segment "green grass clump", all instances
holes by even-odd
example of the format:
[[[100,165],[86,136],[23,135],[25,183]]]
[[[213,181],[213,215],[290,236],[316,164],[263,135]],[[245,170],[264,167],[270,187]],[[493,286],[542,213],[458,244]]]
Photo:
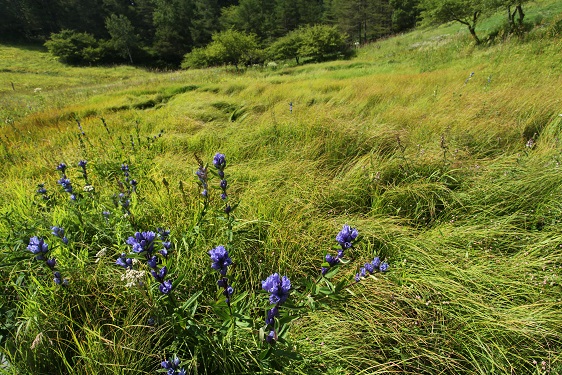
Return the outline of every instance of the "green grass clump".
[[[410,33],[364,46],[352,60],[280,68],[276,70],[250,68],[243,72],[221,69],[158,73],[123,67],[99,68],[66,68],[39,49],[0,46],[0,117],[0,275],[4,286],[0,303],[0,337],[3,373],[73,373],[96,374],[155,373],[163,360],[178,355],[188,373],[226,373],[365,374],[378,373],[541,374],[562,372],[562,323],[561,146],[560,3],[544,0],[525,7],[531,30],[522,37],[501,34],[503,13],[483,21],[479,32],[496,36],[480,47],[473,45],[467,32],[456,23]],[[124,269],[115,265],[116,258],[131,251],[126,241],[135,231],[170,229],[171,255],[165,262],[174,285],[171,295],[163,295],[142,261],[134,267],[145,272],[141,282],[128,287]],[[290,277],[294,291],[276,322],[287,329],[273,349],[259,339],[268,303],[260,282],[275,272]],[[228,204],[236,205],[232,215],[225,215],[216,176],[211,177],[208,201],[202,198],[195,172],[201,159],[214,171],[211,161],[217,151],[227,155]],[[319,276],[325,254],[335,254],[335,236],[344,223],[358,228],[362,241],[348,253],[331,285]],[[209,249],[227,244],[234,265],[228,276],[235,290],[232,316],[217,284],[218,273],[210,268]],[[68,286],[55,286],[51,270],[25,249],[32,236],[45,237]],[[391,264],[388,273],[375,273],[355,284],[354,275],[376,255]],[[56,181],[62,176],[54,168],[63,161],[79,199],[73,202]],[[124,162],[139,185],[133,194],[120,167]],[[65,228],[68,246],[49,233],[54,225]],[[88,182],[75,164],[88,159]],[[48,201],[35,192],[41,183],[47,189]],[[130,199],[130,208],[124,207],[120,192]]]

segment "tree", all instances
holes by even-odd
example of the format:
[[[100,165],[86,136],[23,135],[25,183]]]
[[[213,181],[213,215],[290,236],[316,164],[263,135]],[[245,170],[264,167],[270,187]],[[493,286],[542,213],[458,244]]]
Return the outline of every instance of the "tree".
[[[475,31],[476,25],[482,14],[490,8],[485,0],[421,0],[421,6],[423,10],[421,15],[425,23],[443,23],[455,21],[467,26],[471,35],[477,44],[481,42]]]
[[[302,43],[297,53],[303,57],[309,57],[315,60],[322,60],[328,57],[333,57],[346,52],[347,46],[346,41],[347,35],[343,34],[338,31],[337,27],[321,25],[316,25],[314,26],[306,27],[300,30],[299,31],[302,36]]]
[[[193,17],[191,23],[190,30],[194,46],[199,47],[208,44],[212,39],[212,34],[216,33],[219,29],[219,25],[220,9],[217,0],[194,0]]]
[[[51,54],[59,58],[64,62],[71,64],[80,64],[93,62],[88,60],[88,57],[91,56],[91,51],[95,50],[98,46],[98,42],[91,34],[85,33],[81,33],[71,30],[64,30],[59,33],[52,34],[50,39],[45,44]]]
[[[131,50],[137,46],[138,39],[134,32],[134,28],[126,16],[113,14],[106,19],[106,28],[111,37],[110,44],[120,53],[122,57],[128,57],[132,65],[133,61]]]
[[[398,32],[409,29],[413,28],[415,26],[420,14],[418,4],[419,6],[419,0],[390,0],[389,4],[392,8],[392,27],[393,31]]]
[[[332,10],[336,15],[337,23],[340,29],[349,35],[360,43],[366,43],[367,41],[376,39],[391,32],[391,27],[390,23],[391,15],[391,9],[387,0],[334,0],[332,4]]]
[[[239,4],[223,8],[220,20],[221,26],[225,29],[232,29],[250,34],[254,34],[262,40],[274,34],[274,2],[270,0],[240,0]]]
[[[282,37],[273,42],[267,50],[267,54],[270,59],[274,60],[278,60],[295,59],[296,63],[299,64],[300,55],[300,51],[303,41],[303,36],[301,30],[295,30]]]
[[[238,69],[239,65],[254,63],[261,58],[258,40],[256,34],[248,34],[230,29],[213,35],[211,43],[203,49],[194,49],[192,52],[185,55],[182,67],[201,67],[205,64],[207,66],[214,66],[224,64],[234,65]]]
[[[154,49],[161,59],[168,63],[175,65],[179,65],[184,54],[192,49],[193,43],[190,31],[191,22],[193,18],[193,4],[188,0],[155,0],[155,9],[153,15],[153,20],[155,28],[155,33],[153,45]]]

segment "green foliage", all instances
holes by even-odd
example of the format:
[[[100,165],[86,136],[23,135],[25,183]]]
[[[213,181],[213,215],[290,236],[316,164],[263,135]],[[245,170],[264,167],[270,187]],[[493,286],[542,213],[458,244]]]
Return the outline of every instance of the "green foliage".
[[[60,59],[64,62],[77,65],[95,62],[98,60],[102,53],[99,49],[98,41],[90,34],[86,33],[81,33],[70,30],[64,30],[59,33],[51,34],[51,39],[44,44],[52,54]]]
[[[298,51],[299,55],[317,60],[322,60],[328,58],[333,58],[337,56],[345,54],[347,51],[346,35],[339,32],[336,27],[325,26],[321,25],[317,25],[301,29],[300,32],[302,41]]]
[[[132,50],[137,47],[138,42],[137,37],[134,33],[134,29],[132,24],[125,16],[112,14],[109,18],[106,19],[106,27],[111,37],[109,41],[113,48],[118,51],[122,57],[127,58],[133,63],[132,54]]]
[[[225,65],[233,65],[237,68],[241,65],[256,63],[262,61],[261,53],[259,49],[259,44],[256,36],[252,34],[247,34],[233,30],[229,30],[213,35],[213,42],[203,49],[196,49],[184,57],[183,67],[195,67]]]

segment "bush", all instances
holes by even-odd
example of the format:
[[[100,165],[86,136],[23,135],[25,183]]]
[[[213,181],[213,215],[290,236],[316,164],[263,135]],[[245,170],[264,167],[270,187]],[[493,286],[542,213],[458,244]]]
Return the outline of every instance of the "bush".
[[[182,67],[187,68],[198,68],[207,66],[228,65],[234,65],[237,69],[240,64],[246,65],[258,63],[263,61],[259,47],[259,43],[255,34],[248,34],[232,30],[228,30],[213,35],[213,41],[203,49],[195,49],[191,52],[185,55]]]
[[[65,63],[76,65],[96,63],[103,55],[103,51],[99,48],[99,43],[91,34],[85,33],[81,33],[71,30],[64,30],[59,33],[55,33],[51,34],[51,38],[45,44],[49,51],[51,53]]]
[[[298,52],[303,57],[309,57],[315,60],[323,60],[327,58],[334,58],[347,52],[346,35],[339,32],[336,27],[321,25],[317,25],[315,26],[307,27],[300,30],[302,38],[302,44]]]

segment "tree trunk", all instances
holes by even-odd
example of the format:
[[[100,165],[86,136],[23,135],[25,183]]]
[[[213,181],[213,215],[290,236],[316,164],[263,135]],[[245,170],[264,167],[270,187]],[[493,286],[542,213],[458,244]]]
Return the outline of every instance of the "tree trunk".
[[[516,10],[518,13],[519,17],[518,19],[519,25],[521,25],[523,24],[523,20],[525,16],[525,15],[522,9],[522,5],[520,4],[516,6]]]
[[[476,43],[476,44],[480,44],[481,42],[477,35],[476,35],[475,31],[475,27],[473,26],[468,26],[470,33],[474,39]]]

